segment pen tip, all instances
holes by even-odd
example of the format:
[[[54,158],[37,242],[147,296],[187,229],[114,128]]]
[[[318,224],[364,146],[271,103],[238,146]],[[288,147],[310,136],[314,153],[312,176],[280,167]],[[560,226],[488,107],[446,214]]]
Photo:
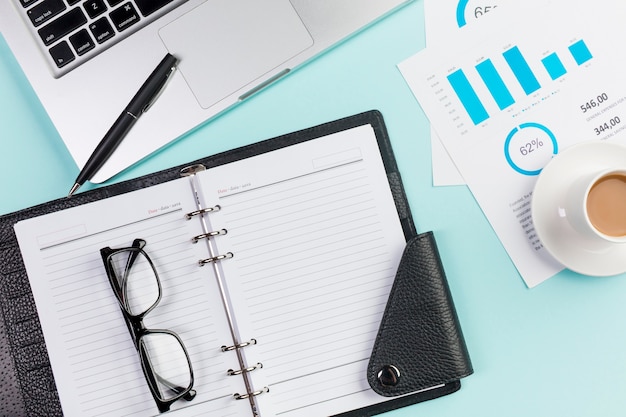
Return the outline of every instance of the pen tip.
[[[67,197],[69,198],[70,197],[80,188],[81,184],[77,183],[73,185],[73,186],[69,192]]]

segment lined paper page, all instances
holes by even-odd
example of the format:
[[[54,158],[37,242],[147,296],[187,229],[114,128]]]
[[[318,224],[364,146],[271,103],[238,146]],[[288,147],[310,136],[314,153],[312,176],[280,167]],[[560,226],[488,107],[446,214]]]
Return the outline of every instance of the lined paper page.
[[[206,256],[206,246],[189,242],[192,236],[201,233],[197,223],[184,218],[185,213],[195,210],[187,178],[19,223],[16,229],[39,314],[64,414],[69,415],[94,416],[157,415],[158,411],[143,375],[136,350],[105,273],[99,249],[106,246],[115,248],[130,246],[135,237],[147,240],[145,250],[154,262],[162,284],[163,297],[158,306],[145,317],[145,324],[147,328],[173,330],[182,338],[189,352],[195,377],[196,398],[192,402],[178,401],[171,409],[186,407],[175,414],[186,415],[240,416],[250,412],[243,403],[233,400],[232,393],[242,391],[238,378],[227,378],[226,369],[237,368],[231,355],[222,353],[219,347],[230,342],[220,298],[209,270],[198,267],[198,259]]]
[[[242,333],[257,339],[258,344],[246,352],[251,362],[264,364],[262,370],[253,372],[256,389],[268,384],[270,392],[259,397],[263,415],[305,416],[334,414],[385,400],[372,392],[366,381],[366,368],[381,318],[405,242],[371,126],[364,126],[225,166],[208,172],[204,178],[206,194],[217,198],[222,209],[211,221],[225,224],[229,233],[216,239],[221,250],[234,252],[234,258],[222,262]]]

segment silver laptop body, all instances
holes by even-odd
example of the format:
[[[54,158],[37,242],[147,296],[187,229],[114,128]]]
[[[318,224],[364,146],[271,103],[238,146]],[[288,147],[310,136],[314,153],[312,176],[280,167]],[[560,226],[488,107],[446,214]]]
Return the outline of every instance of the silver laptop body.
[[[142,116],[118,149],[92,181],[102,182],[207,120],[244,99],[350,35],[411,0],[91,0],[1,0],[0,5],[0,30],[77,164],[81,168],[99,141],[167,51],[180,59],[179,68],[154,106]],[[58,18],[71,25],[71,32],[55,22]]]

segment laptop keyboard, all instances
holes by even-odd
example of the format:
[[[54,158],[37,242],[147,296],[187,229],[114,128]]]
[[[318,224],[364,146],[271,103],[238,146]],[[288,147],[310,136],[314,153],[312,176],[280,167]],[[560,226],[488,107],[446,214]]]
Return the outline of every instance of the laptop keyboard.
[[[25,19],[37,41],[49,59],[56,76],[61,76],[84,62],[117,43],[187,0],[19,0],[18,7],[23,11]]]

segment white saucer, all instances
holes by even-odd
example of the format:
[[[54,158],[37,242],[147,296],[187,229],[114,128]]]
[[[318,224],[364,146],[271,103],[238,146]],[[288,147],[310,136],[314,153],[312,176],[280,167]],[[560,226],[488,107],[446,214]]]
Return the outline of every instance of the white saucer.
[[[532,201],[532,214],[535,230],[544,247],[553,257],[567,268],[584,275],[601,276],[610,276],[626,272],[626,244],[613,244],[606,242],[596,242],[583,237],[572,228],[563,210],[559,210],[572,180],[566,173],[570,172],[593,171],[626,166],[626,146],[604,141],[592,141],[571,146],[553,158],[543,169],[535,185]]]

